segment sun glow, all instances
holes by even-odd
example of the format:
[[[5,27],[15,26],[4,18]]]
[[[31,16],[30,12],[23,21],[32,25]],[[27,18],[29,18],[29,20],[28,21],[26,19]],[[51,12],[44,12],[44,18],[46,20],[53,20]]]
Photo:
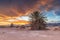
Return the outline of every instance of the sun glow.
[[[24,20],[20,18],[21,19],[16,19],[19,17],[8,17],[4,18],[0,17],[0,25],[8,25],[12,23],[15,24],[20,25],[24,25],[30,23],[26,20]]]
[[[13,22],[18,20],[10,19],[6,21]]]
[[[9,25],[11,23],[7,22],[0,22],[0,25]]]

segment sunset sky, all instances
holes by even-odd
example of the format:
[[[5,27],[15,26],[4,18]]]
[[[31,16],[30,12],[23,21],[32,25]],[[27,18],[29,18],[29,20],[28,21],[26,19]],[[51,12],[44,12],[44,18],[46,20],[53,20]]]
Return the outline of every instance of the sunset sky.
[[[36,11],[37,10],[42,12],[43,13],[44,13],[48,20],[47,22],[50,23],[58,23],[59,22],[60,24],[60,0],[0,0],[0,25],[4,24],[2,23],[7,24],[11,22],[19,24],[19,23],[22,24],[26,23],[30,20],[27,19],[29,19],[28,15],[34,11]]]

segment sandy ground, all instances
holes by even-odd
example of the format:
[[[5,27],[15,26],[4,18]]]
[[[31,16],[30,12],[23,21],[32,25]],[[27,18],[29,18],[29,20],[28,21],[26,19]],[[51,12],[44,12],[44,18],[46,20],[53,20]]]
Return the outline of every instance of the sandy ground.
[[[60,31],[22,31],[9,28],[0,28],[0,40],[60,40]]]

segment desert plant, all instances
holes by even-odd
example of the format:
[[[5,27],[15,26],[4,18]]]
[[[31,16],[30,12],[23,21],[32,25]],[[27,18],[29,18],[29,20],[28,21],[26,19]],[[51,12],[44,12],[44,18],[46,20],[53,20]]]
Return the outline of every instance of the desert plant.
[[[45,21],[46,19],[43,15],[43,14],[37,11],[36,11],[32,13],[31,13],[29,17],[30,17],[30,22],[32,31],[33,30],[41,30],[46,29],[46,22]]]
[[[13,27],[13,23],[11,23],[10,27]]]

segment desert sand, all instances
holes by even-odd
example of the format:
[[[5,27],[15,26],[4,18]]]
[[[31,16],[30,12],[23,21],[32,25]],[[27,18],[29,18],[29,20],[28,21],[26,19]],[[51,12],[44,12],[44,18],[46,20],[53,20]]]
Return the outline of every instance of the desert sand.
[[[60,40],[60,31],[45,30],[44,32],[44,30],[42,31],[43,30],[38,31],[34,30],[36,31],[32,31],[24,30],[26,31],[19,30],[12,28],[0,28],[0,40]]]

